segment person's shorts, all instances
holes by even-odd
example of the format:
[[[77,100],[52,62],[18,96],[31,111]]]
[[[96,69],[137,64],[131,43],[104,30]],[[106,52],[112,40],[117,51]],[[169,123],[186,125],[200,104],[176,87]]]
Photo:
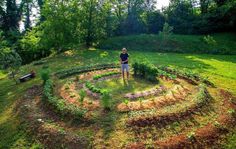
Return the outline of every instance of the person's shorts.
[[[126,70],[126,72],[129,72],[129,65],[127,64],[122,64],[121,67],[122,72]]]

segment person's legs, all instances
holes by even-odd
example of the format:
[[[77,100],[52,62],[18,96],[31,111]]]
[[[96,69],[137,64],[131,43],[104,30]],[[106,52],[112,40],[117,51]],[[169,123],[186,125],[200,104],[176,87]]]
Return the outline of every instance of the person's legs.
[[[127,63],[126,65],[126,69],[127,75],[127,79],[129,79],[129,67]]]
[[[124,80],[124,70],[125,68],[123,63],[121,66],[122,77]]]

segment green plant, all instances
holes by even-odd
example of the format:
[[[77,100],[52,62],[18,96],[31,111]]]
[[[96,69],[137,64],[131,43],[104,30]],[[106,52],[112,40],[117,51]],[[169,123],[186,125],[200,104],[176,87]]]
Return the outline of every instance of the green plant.
[[[43,84],[45,84],[45,83],[50,77],[50,69],[48,68],[43,68],[40,73],[41,79],[43,80]]]
[[[66,91],[67,90],[70,89],[70,85],[67,83],[65,86]]]
[[[187,134],[187,138],[191,141],[195,139],[195,132],[191,132]]]
[[[73,98],[76,96],[75,93],[70,93],[70,97]]]
[[[111,108],[111,96],[109,92],[104,90],[102,94],[101,101],[102,99],[102,105],[105,110],[110,110]]]
[[[73,75],[76,74],[78,74],[91,71],[104,69],[111,68],[117,68],[118,66],[117,64],[111,63],[103,63],[105,64],[101,64],[89,65],[85,66],[75,67],[68,69],[61,70],[56,72],[55,74],[58,78],[62,79]]]
[[[84,100],[84,99],[86,95],[86,91],[82,89],[79,91],[80,98],[79,99],[79,100],[82,105]]]
[[[51,105],[54,109],[57,112],[64,116],[71,116],[75,118],[76,119],[81,119],[87,111],[88,110],[78,108],[78,107],[73,104],[70,104],[66,103],[64,99],[59,99],[55,96],[53,94],[53,81],[50,79],[49,79],[45,82],[43,92],[43,100]]]
[[[129,100],[126,99],[122,102],[127,106],[128,106]]]
[[[144,99],[143,98],[139,98],[138,100],[140,104],[141,106]]]
[[[204,42],[208,44],[209,45],[215,46],[217,43],[212,36],[208,35],[203,37]]]
[[[213,125],[217,128],[223,130],[221,129],[225,129],[225,127],[217,121],[214,121]]]
[[[227,112],[233,116],[236,116],[236,112],[235,109],[229,109]]]
[[[92,78],[95,80],[97,80],[103,77],[109,76],[117,74],[119,74],[119,72],[108,72],[106,73],[97,75]]]

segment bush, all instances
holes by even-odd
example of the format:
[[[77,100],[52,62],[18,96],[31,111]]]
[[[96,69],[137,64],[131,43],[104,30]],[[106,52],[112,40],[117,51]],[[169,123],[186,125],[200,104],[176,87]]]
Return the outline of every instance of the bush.
[[[42,81],[43,79],[43,84],[45,84],[45,83],[50,77],[50,69],[48,68],[43,68],[40,73],[41,77]]]
[[[158,69],[151,64],[146,62],[143,62],[141,63],[136,62],[132,64],[133,69],[134,71],[134,75],[137,76],[141,76],[141,77],[150,81],[157,81],[158,71]]]

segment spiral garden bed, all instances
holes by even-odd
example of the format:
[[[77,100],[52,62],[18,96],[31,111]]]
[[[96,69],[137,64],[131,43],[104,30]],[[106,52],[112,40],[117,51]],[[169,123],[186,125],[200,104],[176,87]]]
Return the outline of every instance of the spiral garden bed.
[[[217,88],[208,80],[202,78],[195,74],[191,74],[182,72],[165,67],[158,67],[142,63],[135,63],[133,66],[132,77],[128,80],[123,80],[119,72],[119,66],[112,64],[104,64],[78,67],[56,72],[51,79],[47,80],[43,86],[36,86],[28,90],[21,105],[20,113],[24,120],[30,124],[28,126],[31,133],[48,148],[206,148],[210,146],[219,147],[224,135],[230,131],[234,126],[236,116],[235,112],[236,108],[235,98],[229,92]]]

